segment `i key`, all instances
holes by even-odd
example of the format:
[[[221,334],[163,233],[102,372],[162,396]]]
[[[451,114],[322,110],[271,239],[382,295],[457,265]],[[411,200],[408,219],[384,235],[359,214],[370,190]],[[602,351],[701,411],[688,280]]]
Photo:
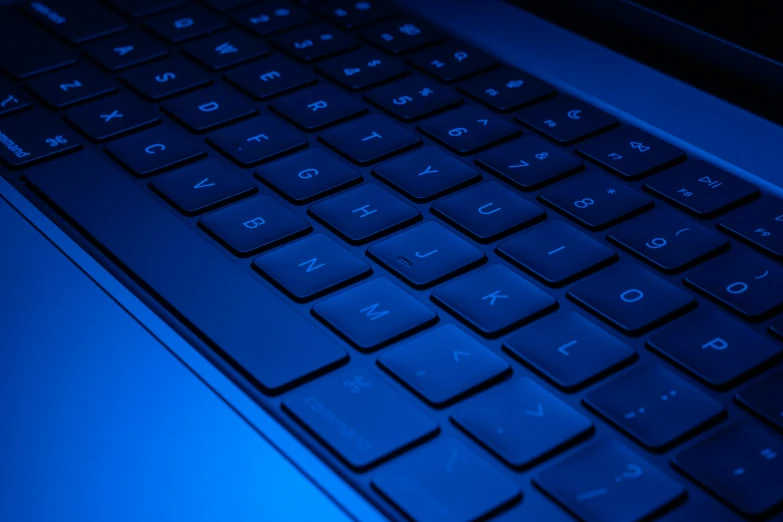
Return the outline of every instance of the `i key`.
[[[372,114],[321,133],[319,139],[344,156],[361,165],[372,163],[419,145],[422,141],[419,137],[383,116]]]
[[[470,154],[496,143],[507,140],[519,134],[520,130],[515,126],[498,117],[492,113],[476,105],[470,105],[453,110],[420,123],[417,128],[424,133],[459,154]]]

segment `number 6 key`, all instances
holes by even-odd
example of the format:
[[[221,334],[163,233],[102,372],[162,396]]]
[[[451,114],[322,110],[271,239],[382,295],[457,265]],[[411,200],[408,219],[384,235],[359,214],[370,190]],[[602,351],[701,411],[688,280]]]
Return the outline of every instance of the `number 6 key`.
[[[417,125],[420,131],[459,154],[471,154],[499,142],[507,140],[518,135],[521,131],[514,125],[477,106],[465,106],[427,120]]]

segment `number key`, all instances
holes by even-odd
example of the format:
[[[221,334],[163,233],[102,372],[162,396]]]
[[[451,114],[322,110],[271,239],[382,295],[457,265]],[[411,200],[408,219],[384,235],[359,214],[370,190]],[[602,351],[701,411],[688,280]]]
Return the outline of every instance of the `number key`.
[[[521,132],[518,128],[484,109],[474,105],[460,108],[422,122],[418,125],[418,129],[459,154],[470,154],[496,143],[512,138]]]
[[[350,49],[358,45],[358,41],[353,35],[340,31],[325,23],[317,23],[287,32],[282,35],[270,38],[271,43],[294,57],[307,62],[321,59]]]
[[[316,68],[321,72],[348,89],[357,90],[364,89],[403,75],[408,71],[405,65],[397,59],[388,57],[379,51],[367,48],[363,48],[325,61]]]
[[[614,117],[573,97],[561,94],[552,99],[534,105],[520,111],[516,117],[517,120],[550,138],[562,144],[572,143],[603,131],[615,125],[617,121]]]
[[[410,121],[428,116],[459,104],[462,102],[462,98],[451,89],[422,77],[411,77],[371,90],[365,95],[366,99],[400,119],[406,121]]]
[[[443,44],[414,53],[409,57],[409,61],[417,67],[445,82],[453,82],[474,74],[493,68],[499,63],[495,58],[480,50],[456,40],[452,40]]]
[[[153,16],[145,20],[145,25],[157,35],[171,43],[179,42],[216,31],[225,26],[225,21],[219,16],[212,13],[206,9],[195,5],[190,5]]]
[[[769,196],[764,196],[759,201],[748,205],[729,214],[720,220],[718,227],[756,246],[765,252],[779,259],[783,259],[783,200]]]

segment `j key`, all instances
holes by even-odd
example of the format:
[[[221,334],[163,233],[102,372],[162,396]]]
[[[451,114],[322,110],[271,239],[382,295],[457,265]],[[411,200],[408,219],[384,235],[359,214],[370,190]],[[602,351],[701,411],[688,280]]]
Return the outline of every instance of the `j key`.
[[[769,196],[767,196],[754,203],[737,210],[723,217],[718,224],[718,227],[750,243],[765,252],[779,259],[783,259],[783,200]]]
[[[353,1],[339,0],[331,0],[315,8],[319,13],[331,21],[346,29],[351,29],[388,18],[394,14],[398,10],[391,3],[381,2],[372,2],[358,3]]]
[[[159,118],[155,109],[126,94],[123,93],[96,101],[77,108],[71,109],[65,113],[65,119],[93,141],[104,141],[157,123]]]
[[[263,274],[295,300],[307,301],[355,281],[370,274],[371,270],[369,265],[355,256],[324,234],[315,234],[274,250],[255,259],[254,264]]]
[[[297,59],[307,62],[318,60],[346,51],[358,46],[358,40],[352,35],[339,30],[328,24],[321,22],[290,31],[282,35],[275,36],[270,39],[271,43]]]
[[[410,198],[420,202],[429,200],[479,179],[481,174],[474,168],[435,147],[428,146],[376,166],[373,171],[374,174]]]
[[[459,89],[496,110],[506,112],[518,109],[524,106],[554,94],[554,88],[538,79],[511,67],[504,66],[500,68],[464,82],[460,85]]]
[[[426,78],[416,76],[400,80],[391,84],[374,89],[365,94],[366,99],[400,119],[404,121],[411,121],[431,115],[461,103],[463,99],[451,89],[437,84]]]
[[[239,30],[231,29],[184,45],[182,50],[205,66],[213,70],[219,70],[245,62],[259,58],[269,53],[269,48],[265,43]]]
[[[123,74],[121,79],[139,93],[152,100],[157,100],[208,84],[212,81],[208,74],[191,63],[181,58],[172,58],[143,66]]]
[[[309,212],[348,241],[358,244],[366,242],[389,233],[422,217],[417,210],[386,190],[375,184],[366,184],[311,206]]]
[[[177,98],[162,105],[161,109],[193,132],[199,133],[207,131],[250,116],[257,113],[257,109],[243,98],[238,96],[233,92],[217,86],[190,93]]]
[[[616,441],[605,439],[596,442],[572,454],[564,460],[538,474],[533,481],[543,490],[581,520],[588,522],[632,522],[646,519],[669,506],[685,495],[685,489],[630,449]]]
[[[372,485],[412,520],[425,521],[444,519],[460,521],[484,520],[486,516],[497,511],[516,500],[520,495],[517,486],[489,465],[486,460],[452,438],[441,438],[394,461],[380,470],[373,479]]]
[[[609,233],[608,238],[664,272],[676,272],[704,260],[719,251],[728,248],[730,242],[723,236],[694,222],[681,214],[669,208],[660,208],[644,214],[616,227]]]
[[[399,153],[421,144],[421,138],[383,116],[372,114],[326,131],[320,134],[319,139],[344,156],[361,165],[369,164]]]
[[[536,104],[519,112],[516,116],[517,120],[561,144],[569,144],[601,132],[617,124],[617,120],[612,116],[573,97],[561,94],[551,100]]]
[[[16,111],[21,110],[30,106],[30,103],[27,96],[24,95],[20,89],[9,82],[6,82],[0,79],[0,116],[9,114]]]
[[[520,133],[518,128],[479,106],[472,105],[456,109],[424,121],[418,125],[418,129],[443,145],[460,154],[471,154],[496,143],[510,139]]]
[[[114,72],[159,58],[167,55],[169,51],[166,46],[153,37],[143,32],[135,31],[131,32],[125,32],[85,44],[82,48],[86,54],[106,70]]]
[[[697,304],[691,295],[636,264],[622,263],[599,273],[571,288],[568,295],[587,309],[626,333],[637,334],[649,329],[679,314]]]
[[[532,380],[525,378],[518,378],[499,385],[457,407],[450,417],[453,421],[510,466],[518,468],[526,467],[548,456],[589,433],[593,427],[592,422]]]
[[[8,168],[19,168],[38,161],[46,159],[77,148],[81,146],[75,133],[56,119],[33,110],[33,112],[14,115],[0,119],[0,159]]]
[[[679,454],[674,461],[678,467],[718,497],[746,516],[757,517],[770,513],[783,504],[783,440],[770,431],[751,422],[737,422],[715,433]]]
[[[430,404],[442,406],[500,377],[510,370],[509,364],[454,325],[444,325],[414,338],[381,355],[377,362]]]
[[[521,228],[528,226],[546,217],[546,212],[538,206],[529,202],[517,194],[495,181],[490,181],[462,191],[452,196],[435,202],[432,206],[432,211],[466,234],[481,242],[490,242]]]
[[[160,194],[181,212],[189,215],[205,211],[251,194],[257,190],[255,185],[240,174],[225,169],[210,161],[204,161],[154,179],[150,184],[151,188]]]
[[[316,82],[316,75],[311,71],[303,68],[284,56],[273,56],[263,60],[242,66],[226,73],[225,79],[247,94],[257,99],[262,100],[285,93]]]
[[[207,139],[210,144],[242,167],[252,166],[263,161],[267,161],[307,146],[307,139],[293,128],[276,118],[264,115],[247,120],[210,134]]]
[[[225,19],[197,5],[190,5],[159,14],[145,20],[144,25],[169,43],[177,43],[222,29],[225,25]]]
[[[346,164],[336,159],[332,155],[321,149],[310,149],[272,163],[259,167],[256,172],[256,176],[294,203],[300,204],[312,201],[351,185],[359,182],[362,178],[361,174]]]
[[[225,246],[237,255],[243,256],[284,243],[311,230],[309,223],[277,202],[270,195],[258,195],[203,216],[198,223]]]
[[[48,0],[44,2],[31,0],[24,3],[27,12],[31,14],[37,21],[53,31],[71,43],[80,43],[124,30],[128,27],[127,23],[118,15],[98,3],[87,0]]]
[[[52,108],[62,108],[92,99],[115,91],[116,87],[110,78],[93,66],[85,65],[77,65],[70,68],[62,69],[31,79],[27,86],[35,95]]]
[[[373,373],[355,365],[334,373],[287,396],[283,403],[283,408],[308,428],[333,451],[351,466],[355,468],[365,468],[437,432],[437,424]],[[377,415],[378,410],[388,412],[382,416]],[[325,411],[331,412],[329,416],[323,415]],[[345,433],[352,433],[352,437],[346,437]]]
[[[586,235],[564,221],[554,220],[543,224],[499,244],[497,248],[498,253],[509,259],[548,284],[558,286],[583,276],[599,267],[609,264],[617,258],[617,254],[610,248]]]
[[[783,430],[783,368],[767,374],[759,380],[744,389],[738,394],[736,398],[738,402],[781,430]]]
[[[367,111],[365,106],[344,93],[330,86],[322,85],[309,88],[283,97],[269,103],[269,108],[305,130],[315,130],[354,117]]]
[[[561,388],[571,391],[584,386],[627,364],[636,358],[636,352],[616,337],[574,311],[563,311],[544,318],[520,330],[505,341],[504,348]]]
[[[108,3],[124,13],[134,18],[138,18],[176,7],[184,4],[187,0],[108,0]]]
[[[374,45],[394,54],[406,53],[447,39],[448,37],[442,30],[414,16],[407,14],[404,16],[381,22],[360,30],[360,35]]]
[[[274,0],[248,6],[232,12],[231,16],[232,20],[259,36],[265,36],[294,28],[309,23],[312,19],[309,10],[291,5],[287,0]]]
[[[653,205],[652,199],[606,175],[592,171],[582,174],[543,191],[538,197],[543,201],[589,229],[598,230],[609,226],[637,214]]]
[[[437,320],[436,313],[386,278],[376,278],[344,292],[318,304],[312,309],[315,314],[341,335],[362,350],[372,350],[392,342],[412,332],[423,328]]]
[[[0,49],[14,49],[24,45],[24,52],[5,52],[0,55],[0,69],[4,70],[11,76],[17,79],[25,78],[72,64],[77,61],[78,53],[76,49],[64,45],[58,40],[41,29],[23,21],[17,24],[15,19],[14,23],[0,29]]]
[[[475,74],[491,69],[497,66],[499,62],[493,57],[482,51],[459,41],[451,40],[436,46],[411,54],[408,59],[415,66],[445,82],[454,82]]]
[[[691,213],[703,218],[709,218],[730,208],[757,196],[759,192],[757,187],[741,179],[700,160],[691,160],[667,170],[653,177],[645,183],[645,188]]]
[[[358,90],[367,88],[403,75],[407,73],[407,69],[403,63],[397,59],[389,57],[379,51],[367,48],[363,48],[322,62],[317,68],[322,73],[343,86],[352,90]]]
[[[163,125],[123,138],[108,145],[107,152],[137,176],[146,177],[200,158],[206,155],[205,147],[180,130],[169,125]]]
[[[549,312],[557,306],[558,301],[503,265],[492,265],[439,287],[433,293],[431,298],[480,333],[489,336],[495,336],[502,332],[534,319]]]
[[[769,340],[721,313],[704,310],[689,315],[651,337],[647,344],[654,350],[683,367],[707,384],[720,388],[731,386],[752,372],[759,369],[772,359],[781,355],[781,348]]]
[[[738,314],[749,319],[760,319],[783,306],[783,294],[780,290],[783,286],[783,267],[753,252],[733,250],[691,271],[685,280],[686,283],[728,307]]]
[[[485,253],[447,230],[436,222],[427,222],[414,228],[371,246],[368,250],[368,254],[396,275],[415,287],[422,288],[435,284],[457,273],[468,269],[486,260]]]

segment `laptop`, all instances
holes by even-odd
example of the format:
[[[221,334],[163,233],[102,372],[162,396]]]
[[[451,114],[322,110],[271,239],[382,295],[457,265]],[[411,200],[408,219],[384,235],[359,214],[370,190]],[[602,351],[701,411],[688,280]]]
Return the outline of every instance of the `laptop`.
[[[45,0],[11,3],[0,10],[0,226],[2,479],[0,519],[10,521],[382,521],[686,521],[783,520],[783,178],[780,161],[778,7],[769,1],[704,11],[700,2],[456,1]]]

